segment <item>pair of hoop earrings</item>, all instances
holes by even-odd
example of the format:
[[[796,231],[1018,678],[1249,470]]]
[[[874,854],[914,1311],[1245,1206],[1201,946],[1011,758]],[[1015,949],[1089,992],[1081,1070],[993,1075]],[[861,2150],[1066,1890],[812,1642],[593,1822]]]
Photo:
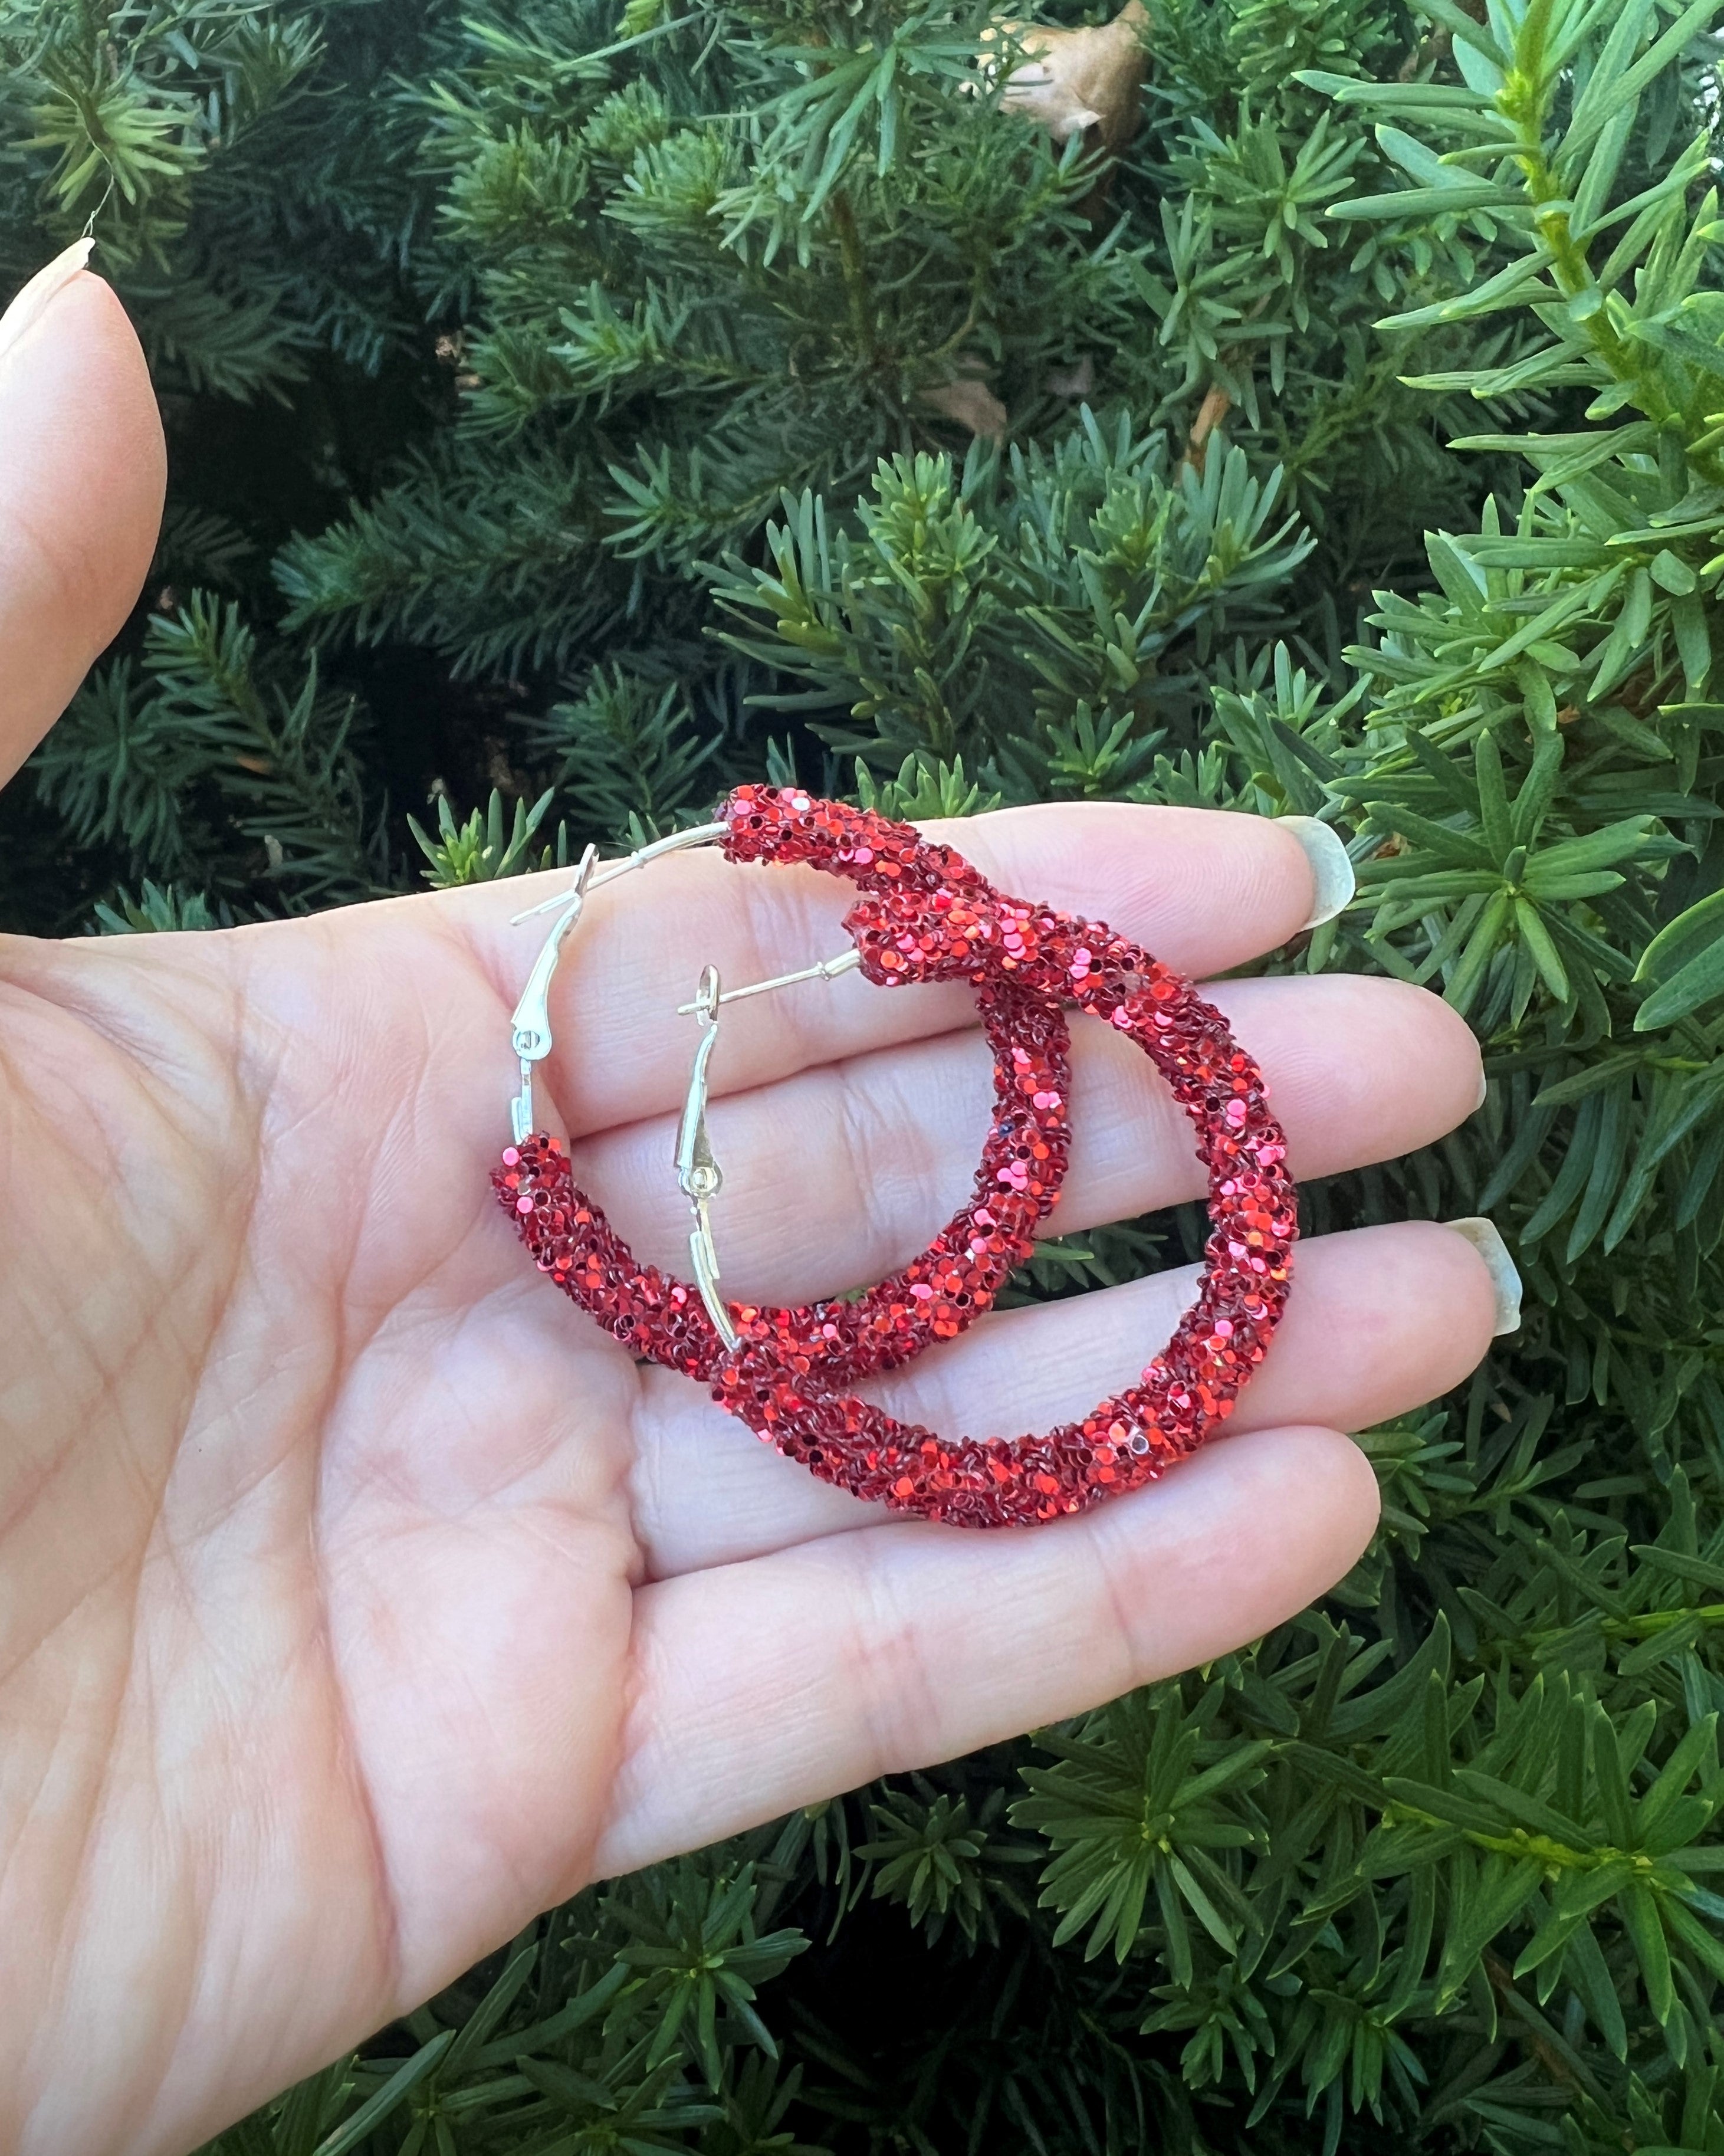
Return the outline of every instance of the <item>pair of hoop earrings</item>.
[[[1213,1434],[1266,1350],[1287,1298],[1297,1210],[1283,1132],[1269,1111],[1260,1070],[1191,983],[1105,926],[1003,895],[956,851],[878,815],[789,788],[742,786],[725,799],[716,822],[675,834],[600,870],[589,848],[569,891],[536,910],[557,914],[512,1020],[521,1074],[510,1144],[493,1183],[539,1268],[633,1352],[696,1378],[734,1415],[822,1479],[898,1510],[972,1527],[1042,1522],[1141,1486]],[[953,979],[971,984],[994,1057],[995,1107],[970,1200],[912,1264],[856,1298],[779,1309],[724,1301],[710,1211],[722,1180],[706,1134],[708,1072],[725,1004],[852,969],[881,988]],[[1209,1233],[1197,1299],[1135,1384],[1042,1436],[952,1440],[897,1420],[849,1388],[962,1331],[990,1306],[1056,1202],[1070,1157],[1068,1004],[1111,1025],[1149,1055],[1193,1124],[1208,1180]],[[711,842],[734,862],[805,864],[851,881],[861,894],[844,920],[852,947],[799,973],[726,992],[711,967],[690,1005],[702,1028],[679,1135],[675,1168],[692,1211],[692,1285],[638,1262],[573,1177],[560,1142],[536,1127],[533,1070],[552,1048],[547,996],[562,946],[592,891],[672,850]]]

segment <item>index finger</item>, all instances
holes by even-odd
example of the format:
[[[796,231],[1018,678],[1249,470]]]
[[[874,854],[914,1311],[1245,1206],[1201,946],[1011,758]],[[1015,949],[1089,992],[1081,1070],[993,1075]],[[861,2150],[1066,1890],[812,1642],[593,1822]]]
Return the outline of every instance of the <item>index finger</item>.
[[[594,894],[566,950],[552,993],[550,1086],[573,1136],[667,1111],[681,1102],[695,1038],[690,1019],[676,1015],[709,963],[731,987],[796,970],[848,947],[839,922],[856,896],[850,885],[805,867],[738,866],[710,850],[668,856]],[[1313,867],[1298,836],[1271,819],[1229,813],[1116,803],[1031,805],[925,827],[958,849],[1005,891],[1108,922],[1179,972],[1199,976],[1227,970],[1283,944],[1310,919],[1314,901]],[[974,1024],[973,997],[961,985],[920,986],[886,993],[854,975],[762,997],[726,1012],[724,1042],[711,1066],[716,1092],[758,1086],[846,1055]],[[556,891],[558,880],[544,876],[442,894],[437,903],[473,943],[504,1003],[513,1004],[545,934],[545,921],[509,927],[509,915]]]

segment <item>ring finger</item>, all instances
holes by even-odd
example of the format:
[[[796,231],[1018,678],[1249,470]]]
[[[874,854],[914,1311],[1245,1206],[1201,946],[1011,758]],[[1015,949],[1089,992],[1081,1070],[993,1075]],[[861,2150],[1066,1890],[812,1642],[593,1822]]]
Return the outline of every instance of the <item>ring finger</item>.
[[[1300,1246],[1296,1288],[1265,1364],[1240,1396],[1229,1433],[1306,1424],[1354,1430],[1403,1413],[1458,1383],[1484,1355],[1497,1318],[1492,1285],[1481,1259],[1465,1237],[1434,1223],[1406,1222],[1315,1239]],[[1083,1411],[1135,1378],[1195,1293],[1196,1269],[1188,1267],[1036,1308],[998,1313],[867,1390],[900,1418],[951,1435],[1039,1430]],[[820,1536],[879,1523],[881,1508],[823,1484],[756,1440],[679,1375],[655,1368],[644,1373],[634,1495],[635,1525],[652,1578],[749,1558]]]

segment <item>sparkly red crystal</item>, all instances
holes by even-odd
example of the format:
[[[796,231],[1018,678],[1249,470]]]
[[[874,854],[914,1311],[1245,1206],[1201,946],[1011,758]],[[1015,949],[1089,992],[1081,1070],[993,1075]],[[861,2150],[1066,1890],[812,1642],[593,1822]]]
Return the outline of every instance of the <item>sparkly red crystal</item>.
[[[1032,1251],[1035,1230],[1055,1204],[1069,1159],[1069,1029],[1060,1007],[1013,982],[982,981],[976,992],[983,1030],[994,1052],[994,1109],[970,1199],[917,1259],[855,1300],[832,1300],[789,1309],[736,1306],[732,1317],[742,1341],[782,1353],[839,1383],[897,1367],[936,1340],[954,1337],[993,1303],[1003,1282]],[[494,1185],[541,1270],[634,1352],[711,1384],[726,1363],[726,1351],[695,1288],[636,1260],[595,1203],[573,1184],[569,1162],[553,1140],[537,1134],[510,1150]],[[959,857],[871,813],[827,803],[845,819],[846,852],[840,875],[865,867],[875,844],[916,865],[921,854],[938,857],[930,866],[942,874]],[[762,846],[748,859],[805,859],[789,847],[780,855]]]
[[[572,1187],[553,1141],[531,1139],[495,1181],[538,1262],[623,1339],[706,1379],[727,1409],[823,1479],[900,1510],[972,1527],[1032,1523],[1077,1511],[1148,1481],[1217,1430],[1265,1353],[1285,1303],[1297,1228],[1295,1188],[1260,1070],[1192,984],[1103,925],[998,894],[963,857],[902,825],[793,789],[743,787],[726,803],[724,850],[733,860],[803,861],[852,880],[864,893],[846,919],[867,978],[882,986],[931,980],[968,980],[984,1004],[1003,994],[1051,1016],[1067,1001],[1115,1026],[1151,1057],[1194,1126],[1208,1176],[1211,1229],[1198,1297],[1139,1381],[1082,1418],[1036,1438],[945,1440],[836,1389],[863,1368],[888,1368],[941,1332],[870,1358],[865,1327],[849,1365],[827,1349],[826,1318],[810,1334],[806,1319],[864,1305],[812,1306],[808,1312],[739,1312],[739,1348],[725,1353],[693,1293],[634,1266],[600,1215]],[[1064,1081],[1026,1066],[1020,1097],[1037,1116],[1060,1116],[1046,1163],[1017,1153],[982,1170],[967,1220],[988,1230],[988,1255],[1003,1258],[1033,1184],[1065,1168]],[[910,1325],[931,1304],[967,1322],[986,1306],[964,1282],[957,1250],[937,1244],[900,1279],[934,1291],[911,1299]],[[977,1205],[1007,1221],[998,1253]],[[899,1346],[908,1337],[888,1316],[885,1334]]]

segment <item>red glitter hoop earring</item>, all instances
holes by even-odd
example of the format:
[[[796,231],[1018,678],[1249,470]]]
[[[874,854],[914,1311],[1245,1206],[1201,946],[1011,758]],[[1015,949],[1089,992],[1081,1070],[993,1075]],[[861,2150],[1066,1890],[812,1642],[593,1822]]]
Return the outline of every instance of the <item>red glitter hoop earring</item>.
[[[762,1435],[824,1479],[897,1509],[961,1525],[986,1527],[1044,1522],[1138,1486],[1199,1445],[1224,1420],[1265,1350],[1285,1304],[1298,1224],[1284,1134],[1268,1111],[1261,1072],[1193,985],[1106,927],[994,894],[986,905],[962,874],[934,891],[876,886],[845,918],[867,977],[885,986],[915,980],[1009,978],[1050,999],[1065,995],[1130,1038],[1154,1061],[1198,1132],[1198,1152],[1208,1171],[1211,1230],[1198,1297],[1137,1383],[1039,1438],[947,1440],[833,1388],[828,1374],[784,1342],[747,1339],[724,1359],[713,1396]],[[819,860],[833,839],[803,795],[745,788],[732,803],[727,853],[771,845],[774,857]]]
[[[673,847],[732,836],[726,821],[673,837],[595,874],[593,849],[580,863],[572,891],[534,911],[562,909],[515,1014],[514,1040],[521,1060],[521,1089],[514,1104],[514,1138],[492,1183],[541,1270],[634,1351],[711,1383],[731,1350],[749,1342],[772,1344],[840,1382],[895,1367],[934,1341],[954,1337],[992,1305],[1009,1272],[1031,1252],[1035,1229],[1055,1204],[1068,1160],[1069,1033],[1060,1004],[1008,979],[977,983],[977,1008],[995,1059],[995,1108],[970,1199],[916,1260],[854,1301],[831,1300],[791,1309],[726,1306],[717,1295],[717,1271],[705,1209],[720,1179],[704,1135],[705,1072],[715,1033],[706,1035],[678,1147],[679,1175],[696,1209],[694,1288],[636,1260],[597,1205],[574,1185],[569,1159],[555,1139],[534,1129],[532,1065],[551,1050],[547,992],[562,945],[592,890]],[[962,857],[876,815],[798,795],[813,810],[834,812],[845,843],[824,866],[874,890],[898,890],[894,876],[936,880],[959,874],[980,898],[990,887]],[[856,951],[741,994],[840,973],[862,963]],[[777,858],[769,842],[753,846],[748,858],[768,862]],[[706,1018],[716,1015],[716,977]]]

